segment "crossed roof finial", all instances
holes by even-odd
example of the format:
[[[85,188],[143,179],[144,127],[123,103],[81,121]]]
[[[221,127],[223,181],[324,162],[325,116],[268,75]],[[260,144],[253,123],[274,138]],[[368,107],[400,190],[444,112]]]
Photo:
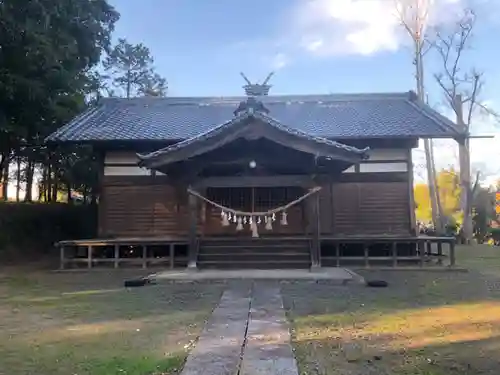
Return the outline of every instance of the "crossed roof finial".
[[[267,84],[272,76],[273,76],[274,72],[271,72],[261,84],[255,83],[251,83],[251,81],[247,78],[245,74],[241,72],[240,74],[245,80],[247,84],[243,87],[245,90],[246,95],[250,97],[259,96],[267,96],[271,87],[273,86]]]

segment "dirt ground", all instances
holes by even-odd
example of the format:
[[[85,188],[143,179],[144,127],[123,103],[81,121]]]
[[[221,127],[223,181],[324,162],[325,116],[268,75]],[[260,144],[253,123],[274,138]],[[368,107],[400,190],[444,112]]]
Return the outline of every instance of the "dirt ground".
[[[379,271],[359,271],[368,279],[381,279],[389,282],[389,288],[339,287],[317,284],[296,283],[283,286],[284,303],[293,328],[293,343],[301,374],[340,375],[380,375],[384,374],[419,375],[458,375],[487,374],[496,375],[500,373],[500,248],[480,246],[458,248],[458,265],[470,268],[469,273],[443,272]]]
[[[177,374],[194,342],[219,299],[223,289],[222,285],[185,284],[181,285],[161,285],[127,289],[123,288],[123,279],[139,275],[139,271],[95,271],[88,273],[21,272],[12,269],[0,270],[0,375],[30,374],[45,375],[114,375]]]

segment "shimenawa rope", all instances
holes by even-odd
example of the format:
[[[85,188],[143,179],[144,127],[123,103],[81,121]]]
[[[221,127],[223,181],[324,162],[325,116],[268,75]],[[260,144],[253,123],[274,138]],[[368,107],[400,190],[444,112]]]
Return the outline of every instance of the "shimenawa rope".
[[[299,203],[305,199],[321,190],[321,187],[316,187],[311,189],[305,194],[297,199],[283,206],[271,209],[267,211],[257,212],[248,212],[236,210],[221,205],[203,196],[199,193],[193,190],[188,188],[187,192],[216,207],[220,209],[224,212],[239,216],[245,216],[254,217],[263,216],[267,216],[281,212],[285,211],[291,207]]]

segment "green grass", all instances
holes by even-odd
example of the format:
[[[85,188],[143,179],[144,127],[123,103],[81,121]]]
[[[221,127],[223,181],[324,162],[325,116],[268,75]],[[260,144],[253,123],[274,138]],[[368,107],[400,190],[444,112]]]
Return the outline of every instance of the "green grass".
[[[297,283],[284,285],[282,289],[285,306],[292,325],[293,343],[301,374],[334,375],[346,374],[369,375],[448,375],[497,374],[500,362],[500,249],[483,246],[457,248],[458,265],[470,268],[469,273],[402,271],[360,271],[367,278],[388,280],[390,287],[378,289],[359,286],[339,287],[317,284]]]
[[[223,286],[195,284],[157,285],[128,289],[122,287],[123,279],[138,273],[133,271],[99,271],[88,273],[40,273],[21,274],[12,269],[0,276],[0,374],[26,374],[131,375],[178,374],[189,351],[219,299]]]

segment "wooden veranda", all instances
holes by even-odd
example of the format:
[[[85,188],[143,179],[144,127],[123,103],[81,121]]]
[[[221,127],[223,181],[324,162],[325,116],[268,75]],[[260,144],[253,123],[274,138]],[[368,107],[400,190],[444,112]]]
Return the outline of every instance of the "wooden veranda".
[[[405,268],[405,266],[432,267],[445,267],[452,268],[456,266],[455,247],[455,238],[451,237],[410,236],[406,237],[375,236],[348,237],[321,236],[319,242],[318,263],[320,267],[342,267],[347,266],[371,268],[382,267]],[[139,266],[143,268],[155,267],[166,267],[170,269],[186,267],[189,259],[187,248],[189,244],[189,237],[146,237],[142,238],[123,238],[62,241],[57,244],[60,252],[60,269],[78,267],[93,268],[97,266],[105,266],[117,268],[124,266]],[[343,248],[350,245],[355,245],[362,249],[362,253],[358,255],[346,254]],[[304,237],[282,236],[278,239],[285,241],[304,240]],[[408,255],[407,246],[414,246],[417,250],[414,255]],[[373,245],[381,245],[387,249],[383,252],[373,250]],[[162,248],[167,250],[161,253],[155,253],[155,248]],[[239,239],[225,237],[225,242]],[[196,241],[196,247],[204,240],[199,238]],[[312,246],[313,240],[310,236],[306,238]],[[333,248],[333,252],[327,252],[329,247]],[[258,241],[266,241],[265,237]]]

